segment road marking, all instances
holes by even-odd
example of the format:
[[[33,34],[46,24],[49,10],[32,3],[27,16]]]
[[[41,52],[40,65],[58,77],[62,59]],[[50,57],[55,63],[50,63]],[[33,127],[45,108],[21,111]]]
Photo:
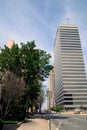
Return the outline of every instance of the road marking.
[[[58,127],[59,129],[61,127],[62,123],[60,120]]]

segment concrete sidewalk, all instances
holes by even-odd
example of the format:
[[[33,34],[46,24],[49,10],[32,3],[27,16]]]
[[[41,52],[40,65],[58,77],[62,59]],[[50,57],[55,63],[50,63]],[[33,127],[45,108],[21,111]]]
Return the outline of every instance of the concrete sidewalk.
[[[7,125],[4,125],[3,130],[49,130],[49,127],[48,120],[38,118],[34,118],[32,119],[27,119],[22,123],[20,123],[16,125],[12,124],[14,125],[11,124]]]
[[[33,118],[35,119],[28,119],[23,123],[21,124],[19,128],[16,129],[18,130],[48,130],[49,129],[49,125],[47,120],[43,119]]]

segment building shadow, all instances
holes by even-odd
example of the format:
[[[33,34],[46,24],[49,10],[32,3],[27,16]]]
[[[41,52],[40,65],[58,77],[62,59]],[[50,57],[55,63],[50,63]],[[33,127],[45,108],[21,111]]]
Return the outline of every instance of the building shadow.
[[[24,123],[28,123],[31,122],[29,123],[33,122],[29,119],[26,119],[20,124]]]
[[[62,115],[61,117],[60,115],[48,114],[50,115],[46,115],[45,118],[46,119],[67,119],[71,117],[68,116],[63,115],[65,116]]]

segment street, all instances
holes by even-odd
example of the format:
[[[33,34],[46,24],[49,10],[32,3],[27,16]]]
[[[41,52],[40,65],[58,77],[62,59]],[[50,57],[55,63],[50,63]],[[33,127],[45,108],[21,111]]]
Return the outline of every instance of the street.
[[[77,115],[67,115],[63,114],[65,115],[57,113],[55,114],[50,114],[51,124],[51,125],[55,125],[55,128],[58,130],[87,130],[87,116]]]

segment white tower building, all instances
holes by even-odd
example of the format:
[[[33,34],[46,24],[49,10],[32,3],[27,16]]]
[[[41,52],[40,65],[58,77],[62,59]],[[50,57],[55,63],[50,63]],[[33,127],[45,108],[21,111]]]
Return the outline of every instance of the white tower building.
[[[79,33],[78,28],[76,25],[66,24],[62,24],[60,25],[59,26],[56,35],[56,37],[54,47],[54,59],[55,77],[55,99],[56,105],[64,105],[66,109],[67,108],[73,109],[74,108],[83,106],[83,107],[87,108],[87,82],[84,65],[82,50]]]

